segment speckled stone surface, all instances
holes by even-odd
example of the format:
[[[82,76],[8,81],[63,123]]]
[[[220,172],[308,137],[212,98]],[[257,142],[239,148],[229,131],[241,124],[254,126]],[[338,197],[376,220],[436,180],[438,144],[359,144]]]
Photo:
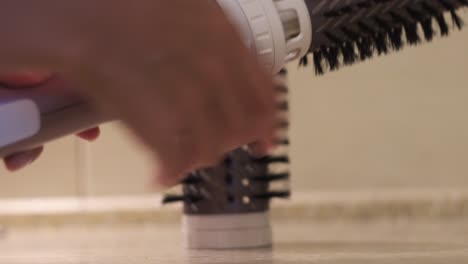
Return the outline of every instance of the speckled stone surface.
[[[69,227],[33,229],[19,229],[7,230],[0,240],[0,264],[13,264],[33,263],[42,264],[80,264],[84,263],[97,264],[120,264],[155,264],[160,263],[179,264],[258,263],[266,264],[275,263],[297,264],[302,263],[341,263],[345,264],[388,263],[423,263],[427,264],[438,263],[468,263],[468,219],[437,222],[410,222],[402,220],[397,221],[308,223],[299,221],[289,222],[275,222],[275,246],[271,249],[260,249],[225,251],[204,251],[186,250],[181,245],[180,232],[178,224],[170,225],[123,226],[97,227]]]

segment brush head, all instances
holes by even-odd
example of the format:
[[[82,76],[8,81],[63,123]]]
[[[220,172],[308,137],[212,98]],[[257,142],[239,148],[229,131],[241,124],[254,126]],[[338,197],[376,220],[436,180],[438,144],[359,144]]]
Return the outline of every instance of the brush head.
[[[184,206],[183,229],[185,245],[190,248],[201,249],[222,249],[264,247],[271,245],[272,239],[269,214],[270,200],[276,198],[286,198],[290,197],[289,182],[289,160],[288,149],[289,141],[287,137],[288,123],[288,106],[287,99],[288,89],[286,79],[286,71],[282,70],[275,78],[278,108],[278,127],[276,136],[278,148],[267,156],[261,157],[254,155],[249,148],[243,147],[232,151],[226,155],[224,160],[215,166],[195,171],[189,174],[182,183],[182,195],[167,195],[162,203],[183,202]]]
[[[366,60],[376,55],[381,55],[400,50],[406,45],[417,45],[424,41],[432,41],[435,35],[447,36],[451,27],[461,29],[464,24],[456,12],[457,9],[468,6],[468,0],[305,0],[310,14],[313,31],[312,43],[309,51],[312,56],[306,55],[299,64],[307,65],[312,58],[315,68],[316,74],[322,74],[328,70],[333,71],[343,66]],[[453,26],[449,26],[446,15],[450,15]]]
[[[288,126],[288,90],[286,78],[286,71],[282,70],[274,79],[276,84],[274,88],[277,95],[278,121],[277,128],[277,148],[267,156],[259,157],[253,154],[249,147],[241,147],[226,154],[224,160],[215,166],[201,169],[188,174],[181,183],[183,187],[181,195],[168,195],[164,198],[163,203],[184,202],[184,214],[189,215],[230,215],[258,213],[262,213],[269,210],[270,200],[274,198],[288,198],[290,194],[289,187],[289,157],[288,152],[289,140],[287,136]]]

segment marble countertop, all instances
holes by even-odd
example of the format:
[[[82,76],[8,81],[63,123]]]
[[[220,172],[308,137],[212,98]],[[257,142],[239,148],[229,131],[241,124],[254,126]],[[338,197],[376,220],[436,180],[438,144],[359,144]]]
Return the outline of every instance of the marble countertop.
[[[275,246],[271,249],[231,250],[218,251],[198,250],[187,250],[181,246],[181,235],[178,223],[173,224],[119,225],[78,227],[46,227],[10,229],[0,234],[0,263],[11,264],[35,263],[40,264],[76,264],[80,263],[101,264],[113,263],[152,264],[162,263],[177,264],[260,263],[264,264],[283,263],[293,264],[306,263],[341,263],[345,264],[388,263],[468,263],[468,219],[460,220],[428,221],[401,220],[312,222],[296,219],[292,221],[274,221]]]

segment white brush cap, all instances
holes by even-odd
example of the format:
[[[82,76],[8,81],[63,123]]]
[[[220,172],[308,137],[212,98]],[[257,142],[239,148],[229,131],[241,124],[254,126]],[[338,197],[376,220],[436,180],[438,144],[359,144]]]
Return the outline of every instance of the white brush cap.
[[[246,248],[267,247],[272,244],[272,233],[269,216],[267,212],[260,213],[221,215],[184,215],[182,225],[185,246],[192,249],[231,249]]]

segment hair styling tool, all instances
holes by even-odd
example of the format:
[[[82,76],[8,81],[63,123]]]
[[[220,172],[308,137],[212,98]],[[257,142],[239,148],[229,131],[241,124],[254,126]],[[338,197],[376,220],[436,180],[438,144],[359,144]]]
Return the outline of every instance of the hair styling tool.
[[[436,35],[447,36],[451,27],[461,29],[463,22],[456,12],[459,8],[468,6],[468,0],[216,0],[244,39],[246,45],[272,75],[278,74],[287,62],[300,59],[300,65],[306,66],[312,61],[317,75],[378,56],[400,50],[406,45],[417,45],[424,41],[431,41]],[[186,235],[187,246],[195,248],[230,248],[264,246],[271,244],[271,231],[268,214],[270,197],[289,197],[289,187],[274,189],[278,181],[288,182],[287,164],[289,160],[286,153],[259,159],[251,156],[247,150],[241,148],[228,154],[224,162],[215,167],[192,172],[183,183],[183,195],[168,195],[163,202],[183,201],[184,205],[184,228]],[[54,139],[92,127],[112,119],[101,114],[84,100],[58,92],[60,84],[53,80],[36,89],[14,90],[0,89],[0,158],[37,146]],[[277,87],[284,100],[278,106],[286,111],[285,86],[280,79]],[[285,148],[289,143],[285,137],[279,140]],[[279,127],[286,128],[288,123],[283,118]],[[453,27],[446,21],[450,15]]]
[[[219,2],[225,9],[237,11],[228,13],[243,35],[247,45],[261,58],[266,68],[274,72],[286,62],[301,57],[300,65],[307,65],[310,57],[314,60],[316,74],[322,74],[327,70],[333,71],[343,66],[401,49],[404,44],[416,45],[422,42],[420,31],[428,41],[432,40],[436,31],[433,26],[433,21],[437,22],[441,36],[447,35],[449,28],[442,11],[449,11],[456,27],[461,28],[461,21],[454,11],[458,4],[444,1],[337,1],[305,1],[311,17],[307,18],[302,4],[297,1],[242,1],[220,0]],[[290,143],[286,136],[279,139],[281,150],[274,155],[259,159],[252,156],[244,149],[238,149],[227,155],[224,161],[216,166],[191,173],[182,184],[182,195],[167,195],[162,203],[184,202],[183,231],[186,246],[190,248],[209,249],[244,248],[272,245],[272,233],[269,215],[270,198],[286,198],[290,197],[287,147]],[[281,112],[287,112],[287,89],[285,77],[287,72],[283,71],[276,77],[279,100],[278,106]],[[279,126],[283,136],[287,131],[287,119],[282,113]],[[278,15],[272,15],[267,10],[276,4]],[[284,30],[274,30],[275,26]],[[274,47],[285,47],[278,50]],[[278,189],[278,182],[282,183]]]
[[[446,21],[444,13],[448,12],[451,16],[454,26],[461,29],[463,22],[456,13],[457,8],[468,6],[468,0],[216,0],[237,28],[251,51],[259,57],[259,61],[274,75],[288,62],[299,59],[301,65],[307,65],[312,58],[316,74],[321,74],[328,70],[334,71],[344,65],[349,65],[361,60],[365,60],[374,56],[400,50],[405,44],[416,45],[422,41],[421,30],[426,40],[432,40],[437,30],[441,36],[447,35],[450,27]],[[37,89],[13,90],[0,89],[0,158],[88,128],[112,119],[101,114],[83,100],[69,96],[63,96],[58,88],[55,93],[44,92],[56,84],[47,83]],[[433,25],[438,24],[438,30]]]

